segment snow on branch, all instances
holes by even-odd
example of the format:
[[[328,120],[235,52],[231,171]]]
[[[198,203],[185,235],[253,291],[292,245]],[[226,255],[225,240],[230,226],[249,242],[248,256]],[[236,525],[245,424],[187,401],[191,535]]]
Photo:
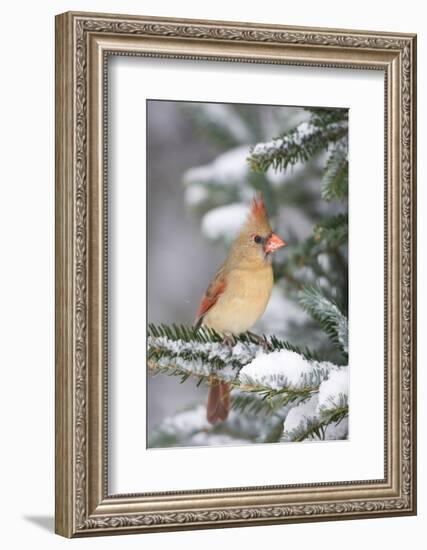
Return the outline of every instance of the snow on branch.
[[[284,171],[289,166],[295,165],[298,162],[305,162],[310,158],[319,153],[328,149],[330,144],[338,141],[347,135],[347,125],[339,122],[331,122],[323,127],[319,127],[310,122],[302,122],[295,128],[287,132],[283,135],[268,142],[262,142],[257,144],[251,148],[248,160],[250,166],[253,171],[264,172],[271,167],[276,170]]]
[[[314,439],[324,439],[329,440],[346,439],[348,435],[348,367],[341,367],[331,373],[329,377],[320,384],[318,393],[314,394],[308,399],[291,409],[285,419],[281,441],[300,441]]]
[[[180,339],[172,339],[165,336],[148,336],[148,343],[149,369],[167,373],[172,370],[171,374],[180,375],[185,379],[192,375],[198,377],[202,381],[213,373],[219,378],[226,381],[233,381],[238,374],[240,368],[254,357],[260,346],[251,342],[243,343],[239,342],[233,347],[218,342],[184,341]]]
[[[273,413],[292,403],[297,403],[308,398],[319,391],[319,385],[341,367],[328,362],[322,362],[307,350],[303,350],[273,336],[266,340],[268,348],[266,350],[250,333],[237,337],[234,347],[222,342],[222,336],[209,329],[203,328],[196,330],[192,327],[178,326],[171,327],[150,325],[148,340],[148,366],[151,373],[179,376],[183,382],[191,376],[196,378],[199,384],[207,382],[210,375],[230,383],[233,390],[233,408],[244,411]]]
[[[309,361],[299,354],[285,349],[267,354],[259,354],[253,361],[242,368],[239,374],[239,379],[242,384],[265,386],[274,389],[286,388],[294,390],[312,389],[317,389],[321,382],[327,378],[330,372],[339,368],[331,363],[325,362]]]

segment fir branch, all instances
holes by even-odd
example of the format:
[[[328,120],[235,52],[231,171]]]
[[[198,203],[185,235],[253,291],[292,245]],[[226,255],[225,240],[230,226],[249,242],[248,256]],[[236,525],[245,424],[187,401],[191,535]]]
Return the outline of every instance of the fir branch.
[[[333,423],[333,424],[337,425],[346,417],[347,417],[349,412],[348,405],[329,409],[321,409],[320,414],[321,421],[324,426],[327,426]]]
[[[268,414],[275,413],[288,405],[299,403],[307,399],[313,394],[319,392],[318,387],[297,389],[289,387],[284,387],[278,390],[274,390],[265,386],[253,386],[246,384],[242,386],[233,386],[238,389],[233,393],[232,404],[232,408],[238,410],[243,413],[247,412],[256,413],[264,412]]]
[[[203,326],[199,328],[192,326],[174,324],[170,325],[162,324],[158,325],[151,323],[148,326],[148,339],[149,355],[156,352],[156,342],[161,348],[165,345],[165,341],[156,341],[156,339],[164,338],[179,345],[187,343],[190,349],[192,344],[222,344],[214,349],[219,353],[225,353],[225,359],[231,353],[242,354],[244,348],[235,346],[232,348],[227,344],[224,343],[224,337],[212,329]],[[294,345],[284,340],[279,339],[273,335],[269,336],[262,335],[266,343],[266,347],[271,351],[288,350],[299,354],[308,360],[321,361],[318,355],[307,348]],[[257,336],[249,332],[233,336],[236,344],[243,344],[249,354],[244,360],[251,360],[259,350],[264,349],[260,344]],[[199,351],[203,352],[202,346],[199,349],[192,347],[196,358]]]
[[[317,418],[308,418],[303,421],[294,429],[283,433],[281,439],[282,442],[299,442],[303,441],[307,439],[324,439],[324,434],[322,431],[322,422]]]
[[[181,383],[186,381],[190,376],[196,378],[198,384],[207,383],[209,377],[212,373],[221,380],[234,383],[236,387],[244,384],[247,389],[254,389],[259,392],[263,391],[265,387],[255,382],[251,384],[247,378],[243,382],[236,380],[242,368],[253,360],[259,352],[265,351],[254,335],[246,333],[235,337],[237,343],[232,347],[222,341],[222,337],[210,328],[202,327],[197,330],[192,327],[172,325],[171,327],[164,325],[157,326],[150,323],[148,341],[148,367],[151,374],[162,374],[181,377]],[[309,361],[318,361],[318,357],[307,349],[297,347],[272,336],[266,339],[269,352],[286,350],[297,354]]]
[[[316,277],[325,277],[329,280],[332,276],[331,286],[334,286],[336,282],[334,275],[346,274],[347,270],[347,265],[341,254],[339,248],[348,244],[348,218],[347,214],[340,214],[326,219],[314,227],[313,235],[309,237],[297,245],[293,246],[293,251],[289,253],[284,261],[274,263],[273,267],[276,279],[285,278],[294,289],[301,290],[308,281],[306,272],[306,277],[302,278],[299,271],[302,267],[310,267]],[[329,269],[325,270],[319,263],[319,257],[323,254],[328,254],[330,259],[332,258],[338,266],[334,273]]]
[[[334,343],[339,346],[342,351],[346,354],[348,353],[348,323],[347,319],[340,310],[337,304],[327,298],[318,285],[307,285],[299,292],[299,301],[303,308],[320,324],[322,328],[329,336]]]
[[[337,144],[337,145],[330,155],[327,162],[321,185],[321,195],[323,199],[327,201],[338,200],[342,200],[347,197],[348,189],[348,171],[347,148],[345,141],[344,140]]]
[[[327,428],[332,425],[336,426],[348,416],[348,406],[337,408],[320,411],[319,416],[307,417],[302,420],[297,427],[291,430],[283,432],[281,439],[282,442],[300,442],[309,439],[315,439],[324,440],[327,433]]]
[[[321,128],[333,123],[348,124],[348,109],[338,108],[311,107],[310,107],[306,107],[305,110],[311,114],[310,122],[315,126]]]
[[[348,241],[348,215],[341,213],[323,221],[319,224],[315,226],[313,233],[315,242],[324,244],[323,251],[330,251],[339,247],[339,246],[346,245]]]
[[[260,172],[266,172],[268,168],[272,167],[276,170],[284,171],[289,166],[295,165],[298,162],[305,162],[312,157],[320,152],[328,149],[330,144],[338,141],[347,135],[347,127],[337,123],[332,123],[322,127],[318,127],[311,123],[303,122],[293,129],[267,143],[259,143],[250,149],[250,155],[247,159],[252,170]]]
[[[196,378],[198,384],[207,384],[212,373],[220,380],[228,382],[233,390],[233,407],[242,411],[273,413],[287,406],[304,400],[319,391],[320,384],[329,377],[330,373],[340,368],[330,363],[320,361],[308,350],[303,350],[273,336],[267,338],[268,349],[264,349],[253,334],[243,334],[237,337],[234,347],[223,343],[219,334],[204,327],[198,330],[184,326],[150,325],[148,340],[148,369],[153,375],[160,374],[179,377],[182,384],[190,377]]]

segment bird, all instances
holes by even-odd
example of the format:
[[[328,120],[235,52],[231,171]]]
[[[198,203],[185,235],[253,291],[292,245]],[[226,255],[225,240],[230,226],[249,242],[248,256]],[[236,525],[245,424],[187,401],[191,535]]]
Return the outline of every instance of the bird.
[[[262,193],[257,193],[252,200],[247,218],[230,248],[227,257],[213,278],[202,298],[194,322],[195,328],[205,327],[212,329],[224,337],[225,342],[234,342],[234,336],[247,332],[263,314],[270,298],[273,286],[272,254],[288,244],[272,231]],[[207,420],[211,424],[227,420],[230,408],[230,384],[219,380],[214,375],[210,375],[208,381]]]

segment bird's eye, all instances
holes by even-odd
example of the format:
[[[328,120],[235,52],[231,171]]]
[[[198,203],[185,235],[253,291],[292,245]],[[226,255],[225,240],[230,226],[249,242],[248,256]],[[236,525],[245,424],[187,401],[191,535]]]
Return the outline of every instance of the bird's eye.
[[[255,243],[260,243],[262,240],[261,236],[257,235],[255,235],[254,238]]]

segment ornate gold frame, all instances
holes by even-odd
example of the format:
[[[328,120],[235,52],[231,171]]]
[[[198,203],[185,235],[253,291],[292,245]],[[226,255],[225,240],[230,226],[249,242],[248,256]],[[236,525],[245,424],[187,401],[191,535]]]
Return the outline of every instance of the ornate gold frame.
[[[233,526],[416,514],[416,425],[415,420],[416,284],[415,152],[416,36],[408,34],[288,27],[229,22],[201,21],[84,13],[66,13],[56,17],[56,439],[56,532],[66,537]],[[385,479],[309,485],[148,494],[109,495],[107,490],[106,415],[106,294],[104,282],[105,248],[105,175],[106,59],[111,54],[237,62],[289,64],[326,67],[366,68],[385,72],[386,253],[386,365]]]

